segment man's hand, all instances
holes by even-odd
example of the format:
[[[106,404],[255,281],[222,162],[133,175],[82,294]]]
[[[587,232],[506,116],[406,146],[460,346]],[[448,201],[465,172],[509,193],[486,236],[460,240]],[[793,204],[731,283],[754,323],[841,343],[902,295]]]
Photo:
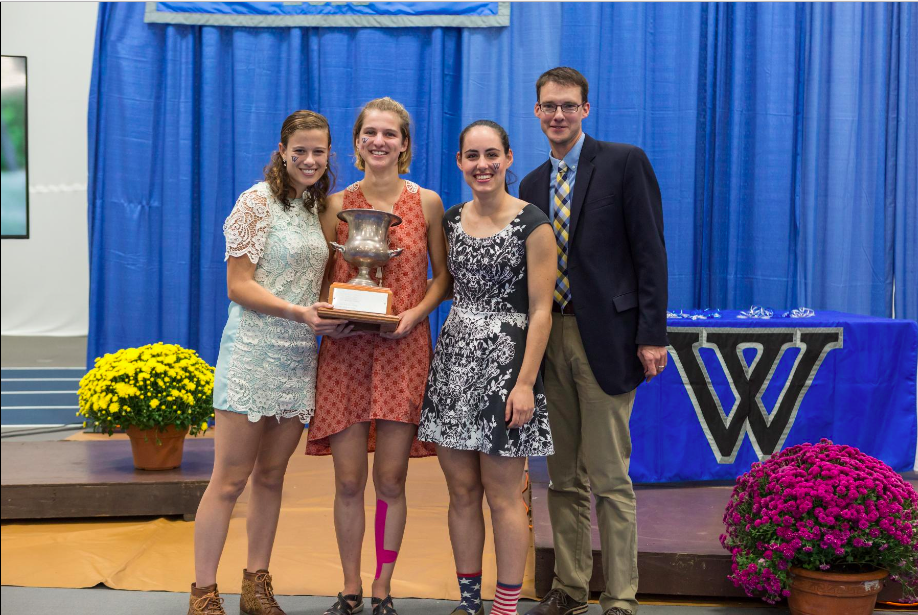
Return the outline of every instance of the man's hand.
[[[638,357],[644,367],[645,382],[649,382],[653,378],[661,373],[667,364],[668,358],[668,354],[665,347],[644,345],[639,345],[637,353]]]

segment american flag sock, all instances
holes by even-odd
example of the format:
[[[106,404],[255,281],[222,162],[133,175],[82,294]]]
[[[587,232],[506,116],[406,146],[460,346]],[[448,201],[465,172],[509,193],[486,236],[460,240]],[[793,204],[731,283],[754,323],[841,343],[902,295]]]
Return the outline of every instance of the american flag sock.
[[[462,573],[457,571],[457,575],[459,586],[461,601],[457,608],[466,611],[471,615],[475,615],[481,608],[481,590],[482,572],[470,573]]]
[[[521,591],[522,583],[511,585],[502,583],[498,581],[490,615],[517,615],[517,605]]]

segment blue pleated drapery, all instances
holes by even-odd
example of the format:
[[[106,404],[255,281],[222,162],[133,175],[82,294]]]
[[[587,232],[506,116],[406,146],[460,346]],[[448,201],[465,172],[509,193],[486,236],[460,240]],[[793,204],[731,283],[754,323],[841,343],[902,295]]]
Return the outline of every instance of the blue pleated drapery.
[[[483,117],[507,127],[515,155],[513,170],[520,177],[546,159],[547,146],[533,113],[535,80],[544,70],[559,65],[575,66],[590,79],[591,114],[583,126],[594,138],[638,144],[648,152],[662,189],[670,273],[670,310],[712,307],[745,309],[753,303],[780,309],[799,307],[916,319],[918,308],[918,8],[909,3],[728,4],[514,3],[508,29],[424,29],[232,28],[144,24],[144,3],[101,3],[99,15],[89,113],[89,209],[91,270],[89,359],[119,348],[163,340],[194,348],[214,363],[227,307],[222,224],[239,193],[259,180],[287,113],[300,108],[314,109],[330,118],[340,189],[361,176],[352,164],[351,127],[362,103],[385,94],[405,103],[414,120],[414,160],[409,178],[440,193],[447,207],[470,196],[455,166],[458,133],[466,123]],[[448,306],[432,316],[437,331]]]

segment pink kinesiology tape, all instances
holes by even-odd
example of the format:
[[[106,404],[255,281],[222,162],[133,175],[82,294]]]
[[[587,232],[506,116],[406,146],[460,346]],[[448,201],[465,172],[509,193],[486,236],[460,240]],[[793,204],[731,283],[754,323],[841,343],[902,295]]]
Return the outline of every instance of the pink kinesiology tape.
[[[388,550],[384,548],[385,533],[388,504],[384,501],[378,499],[375,518],[375,537],[377,565],[375,579],[379,579],[384,564],[395,562],[398,554],[396,550]]]

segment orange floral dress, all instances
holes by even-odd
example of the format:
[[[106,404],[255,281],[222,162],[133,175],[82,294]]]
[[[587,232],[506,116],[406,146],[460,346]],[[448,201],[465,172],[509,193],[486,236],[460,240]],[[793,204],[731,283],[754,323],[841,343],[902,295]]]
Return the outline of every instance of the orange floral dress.
[[[374,451],[376,443],[375,420],[386,420],[418,424],[420,417],[432,351],[429,321],[425,318],[404,338],[392,341],[370,333],[339,339],[323,338],[319,354],[315,414],[310,424],[306,454],[326,455],[331,453],[329,437],[359,422],[371,422],[367,451]],[[390,261],[383,270],[383,285],[393,291],[393,313],[398,314],[419,304],[426,293],[428,264],[427,224],[423,214],[419,186],[407,180],[405,186],[393,209],[394,213],[402,218],[402,223],[390,228],[390,248],[404,248],[402,253]],[[372,208],[355,182],[345,189],[342,209]],[[353,278],[358,271],[336,253],[334,281],[344,283]],[[411,458],[435,455],[434,444],[415,440],[410,453]],[[340,220],[336,230],[338,243],[345,244],[348,232],[348,225]],[[376,269],[371,269],[371,277],[375,280]]]

